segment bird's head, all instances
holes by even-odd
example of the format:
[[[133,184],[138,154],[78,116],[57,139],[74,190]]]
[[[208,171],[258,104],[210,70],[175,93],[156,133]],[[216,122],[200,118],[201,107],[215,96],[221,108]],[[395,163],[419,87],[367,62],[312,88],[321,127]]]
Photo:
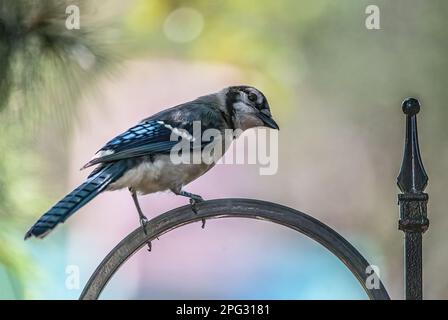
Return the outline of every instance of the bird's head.
[[[231,86],[221,91],[222,98],[224,106],[224,112],[231,118],[235,128],[243,130],[261,126],[272,128],[278,130],[279,127],[272,117],[267,99],[262,92],[253,87],[247,86]]]

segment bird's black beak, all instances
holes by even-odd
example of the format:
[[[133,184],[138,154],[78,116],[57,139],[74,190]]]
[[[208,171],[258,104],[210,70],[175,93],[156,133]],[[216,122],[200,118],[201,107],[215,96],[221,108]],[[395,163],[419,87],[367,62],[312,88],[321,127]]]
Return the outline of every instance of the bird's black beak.
[[[258,117],[262,120],[266,127],[268,127],[274,129],[279,130],[279,126],[278,125],[272,117],[272,116],[268,110],[262,110],[258,113]]]

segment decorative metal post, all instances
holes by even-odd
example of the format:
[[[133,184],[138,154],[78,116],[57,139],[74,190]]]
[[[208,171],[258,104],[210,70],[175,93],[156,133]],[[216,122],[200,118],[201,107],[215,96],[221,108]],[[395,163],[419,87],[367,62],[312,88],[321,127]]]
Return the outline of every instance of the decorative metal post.
[[[427,208],[428,194],[423,192],[427,185],[428,181],[428,177],[426,173],[421,159],[418,140],[417,125],[417,114],[420,110],[420,105],[418,100],[414,98],[407,98],[402,105],[402,109],[406,116],[406,134],[403,161],[397,181],[398,186],[402,193],[398,195],[398,201],[400,209],[399,229],[405,233],[405,240],[404,247],[405,255],[404,259],[405,269],[405,295],[407,300],[420,300],[423,298],[422,293],[422,234],[428,229],[429,221],[427,218]]]

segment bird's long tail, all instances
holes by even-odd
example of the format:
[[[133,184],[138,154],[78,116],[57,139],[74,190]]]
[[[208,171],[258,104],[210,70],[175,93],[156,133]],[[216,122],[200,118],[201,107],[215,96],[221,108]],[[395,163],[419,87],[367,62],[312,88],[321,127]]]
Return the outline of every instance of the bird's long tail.
[[[95,172],[82,184],[75,189],[61,200],[42,216],[30,229],[25,235],[25,239],[34,236],[40,238],[44,237],[60,223],[62,223],[75,212],[104,190],[111,183],[115,181],[122,176],[126,169],[125,163],[121,162],[117,162],[104,165],[102,169]]]

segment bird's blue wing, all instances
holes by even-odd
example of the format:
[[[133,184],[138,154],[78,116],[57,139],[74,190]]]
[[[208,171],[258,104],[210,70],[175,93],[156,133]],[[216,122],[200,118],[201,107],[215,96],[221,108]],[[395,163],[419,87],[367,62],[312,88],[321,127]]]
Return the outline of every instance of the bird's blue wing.
[[[97,152],[98,155],[82,167],[86,168],[99,163],[106,163],[124,159],[163,153],[169,153],[174,146],[179,143],[181,134],[191,135],[192,128],[190,124],[184,125],[178,125],[175,127],[163,121],[157,121],[152,120],[145,121],[129,129],[111,140]]]
[[[111,150],[115,153],[135,147],[146,145],[151,146],[157,144],[171,142],[170,138],[172,131],[161,121],[150,121],[148,122],[143,122],[129,129],[108,142],[105,146],[100,149],[99,151]]]
[[[83,168],[86,168],[99,163],[111,162],[113,161],[158,153],[168,153],[174,145],[178,143],[178,140],[171,140],[172,130],[161,121],[146,121],[148,122],[143,122],[129,129],[111,140],[96,153],[100,155],[87,163]]]

